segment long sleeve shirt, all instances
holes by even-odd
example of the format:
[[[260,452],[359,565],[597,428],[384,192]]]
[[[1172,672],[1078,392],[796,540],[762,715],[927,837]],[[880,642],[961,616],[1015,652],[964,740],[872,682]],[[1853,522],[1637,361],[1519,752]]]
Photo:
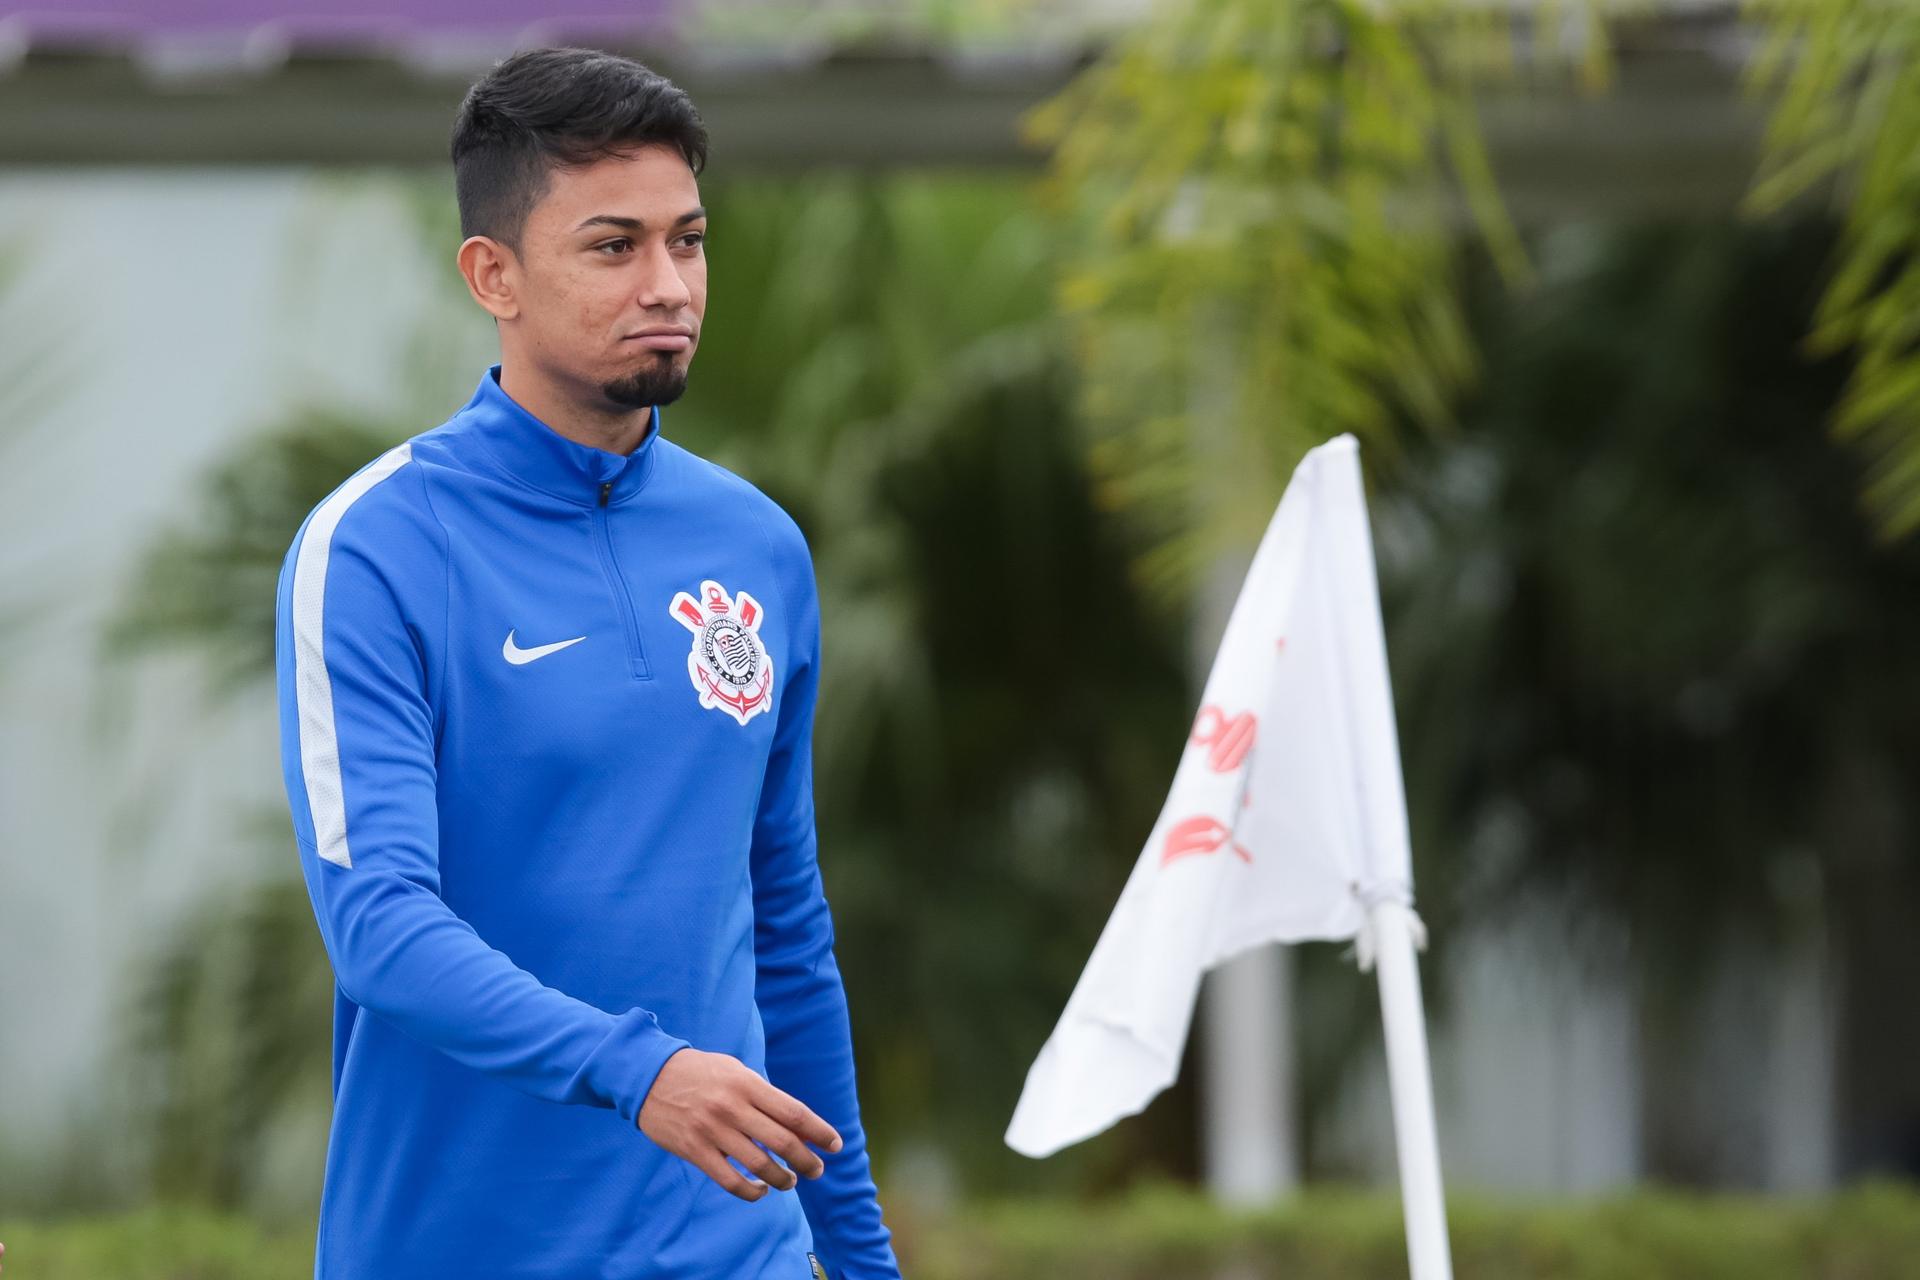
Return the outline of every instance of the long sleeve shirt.
[[[820,658],[818,600],[807,546],[792,519],[749,483],[661,438],[657,406],[642,444],[624,456],[578,444],[555,432],[504,393],[494,365],[457,414],[368,463],[310,512],[287,553],[278,588],[276,647],[283,769],[302,869],[335,978],[332,1118],[316,1251],[315,1280],[486,1276],[498,1280],[810,1280],[876,1280],[899,1275],[871,1176],[856,1093],[847,1010],[816,853],[809,749]],[[637,1129],[637,1114],[666,1059],[685,1046],[732,1055],[808,1105],[844,1138],[820,1179],[744,1202]]]

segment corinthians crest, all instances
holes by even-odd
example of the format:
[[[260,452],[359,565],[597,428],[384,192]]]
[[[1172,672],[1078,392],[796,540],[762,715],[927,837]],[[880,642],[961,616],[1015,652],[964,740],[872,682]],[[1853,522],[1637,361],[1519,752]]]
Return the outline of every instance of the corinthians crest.
[[[676,595],[668,612],[693,634],[687,666],[702,705],[723,710],[743,725],[770,706],[774,669],[758,633],[765,612],[758,602],[744,591],[731,598],[717,581],[703,580],[699,599],[683,591]]]

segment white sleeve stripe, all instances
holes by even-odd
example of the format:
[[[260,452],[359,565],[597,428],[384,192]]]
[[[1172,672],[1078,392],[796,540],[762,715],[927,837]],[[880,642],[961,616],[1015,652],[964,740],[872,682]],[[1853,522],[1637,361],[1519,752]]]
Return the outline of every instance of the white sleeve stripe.
[[[307,526],[297,556],[292,587],[292,617],[295,653],[295,687],[303,777],[319,856],[342,867],[351,867],[331,687],[323,653],[323,609],[331,540],[338,523],[356,500],[411,460],[410,442],[397,446],[351,477],[316,509]]]

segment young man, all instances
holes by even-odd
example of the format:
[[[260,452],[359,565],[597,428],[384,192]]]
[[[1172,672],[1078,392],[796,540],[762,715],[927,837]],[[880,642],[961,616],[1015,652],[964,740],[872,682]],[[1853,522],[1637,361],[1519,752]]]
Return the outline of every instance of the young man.
[[[559,48],[514,56],[473,86],[459,112],[451,146],[463,234],[457,262],[476,302],[496,319],[502,355],[457,414],[370,462],[311,512],[288,552],[279,585],[277,647],[284,770],[304,875],[336,975],[334,1108],[317,1245],[319,1279],[664,1280],[898,1277],[860,1127],[847,1014],[815,852],[809,749],[820,661],[817,600],[809,553],[792,519],[749,484],[661,438],[662,407],[682,395],[706,310],[704,129],[685,94],[636,62],[599,52]]]

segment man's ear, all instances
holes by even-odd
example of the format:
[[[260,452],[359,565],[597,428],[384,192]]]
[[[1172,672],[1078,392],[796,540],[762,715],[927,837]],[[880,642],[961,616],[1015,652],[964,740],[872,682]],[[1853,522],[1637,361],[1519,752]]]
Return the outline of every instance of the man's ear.
[[[457,252],[456,261],[471,294],[477,303],[497,320],[517,319],[520,269],[517,257],[511,249],[490,237],[477,235],[464,240]]]

